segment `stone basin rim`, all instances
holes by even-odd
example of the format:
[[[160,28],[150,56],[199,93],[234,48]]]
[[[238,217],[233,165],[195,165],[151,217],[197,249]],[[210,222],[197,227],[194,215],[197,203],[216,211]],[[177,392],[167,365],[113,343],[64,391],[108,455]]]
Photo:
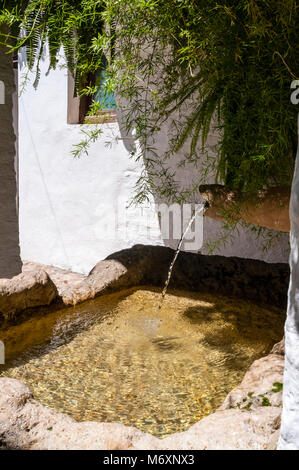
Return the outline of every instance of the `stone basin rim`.
[[[68,416],[49,410],[34,400],[28,388],[20,382],[6,378],[0,379],[0,389],[7,391],[0,394],[0,449],[1,441],[10,448],[53,449],[79,449],[92,448],[109,450],[120,449],[274,449],[278,439],[281,409],[281,400],[270,406],[264,407],[257,404],[253,411],[237,409],[233,396],[252,391],[248,384],[251,380],[255,388],[268,396],[274,382],[282,382],[284,342],[277,344],[268,356],[254,362],[246,374],[240,386],[230,392],[219,410],[198,422],[186,431],[160,439],[136,429],[114,423],[77,423]],[[58,268],[29,263],[24,263],[21,281],[27,283],[23,289],[17,276],[11,280],[0,280],[0,318],[6,322],[14,321],[25,312],[34,314],[36,307],[52,305],[56,302],[69,306],[106,294],[135,286],[149,284],[162,286],[174,251],[168,248],[138,245],[109,256],[94,267],[87,277]],[[244,299],[252,300],[276,307],[285,308],[289,276],[289,266],[282,264],[268,264],[262,261],[181,253],[173,277],[171,287],[193,291],[214,292],[220,294],[239,297],[242,293]],[[48,427],[58,431],[49,436]],[[233,436],[237,433],[242,437],[236,442]],[[262,367],[263,371],[255,372]]]
[[[0,279],[0,326],[6,323],[21,321],[23,317],[33,316],[37,308],[42,306],[46,307],[56,303],[71,306],[90,300],[102,295],[141,285],[150,285],[162,288],[166,279],[168,268],[175,250],[160,246],[136,245],[131,248],[119,251],[109,256],[95,265],[91,272],[86,276],[59,268],[30,262],[23,262],[23,273],[11,279]],[[224,296],[240,298],[251,301],[261,306],[285,309],[287,302],[287,294],[290,271],[288,264],[278,263],[267,263],[258,260],[229,257],[204,255],[181,252],[177,260],[169,288],[206,293],[216,293]]]

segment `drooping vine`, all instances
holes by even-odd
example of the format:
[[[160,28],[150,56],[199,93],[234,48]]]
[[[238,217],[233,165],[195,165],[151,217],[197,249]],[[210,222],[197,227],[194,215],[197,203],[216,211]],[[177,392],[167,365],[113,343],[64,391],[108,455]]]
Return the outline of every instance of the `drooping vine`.
[[[115,89],[124,129],[130,135],[133,131],[140,144],[133,157],[143,159],[144,170],[137,183],[135,200],[142,202],[151,193],[164,199],[179,202],[192,199],[197,192],[198,184],[211,181],[211,175],[216,175],[216,180],[241,191],[253,191],[270,186],[289,185],[292,177],[297,144],[296,109],[290,102],[290,82],[299,76],[298,31],[298,6],[295,0],[37,0],[5,1],[0,16],[0,24],[9,25],[15,49],[26,46],[28,67],[36,70],[36,86],[39,79],[39,57],[46,46],[50,59],[50,69],[57,65],[59,51],[63,48],[68,68],[74,75],[78,93],[90,93],[87,75],[101,67],[103,53],[109,59],[109,75],[108,86]],[[77,156],[87,151],[88,145],[101,135],[92,130],[73,152]],[[178,182],[177,172],[191,165],[193,177],[184,186]],[[217,142],[212,148],[208,138],[211,132],[217,135]]]

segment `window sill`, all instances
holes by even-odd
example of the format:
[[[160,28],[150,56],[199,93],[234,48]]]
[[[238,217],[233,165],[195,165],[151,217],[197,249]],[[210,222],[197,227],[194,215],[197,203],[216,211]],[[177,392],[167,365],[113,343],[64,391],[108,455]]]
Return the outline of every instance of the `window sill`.
[[[100,124],[113,123],[117,122],[117,115],[116,110],[112,109],[114,110],[103,110],[98,113],[100,114],[94,115],[90,115],[86,116],[83,122],[83,124]]]

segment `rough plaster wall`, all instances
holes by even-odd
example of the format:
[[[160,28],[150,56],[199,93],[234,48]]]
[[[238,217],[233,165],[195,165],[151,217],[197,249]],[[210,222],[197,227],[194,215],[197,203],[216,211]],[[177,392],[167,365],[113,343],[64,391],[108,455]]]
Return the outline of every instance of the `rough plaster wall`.
[[[5,54],[5,49],[0,45],[0,80],[4,82],[5,86],[5,104],[0,104],[0,159],[1,163],[0,172],[0,278],[9,278],[21,273],[21,264],[19,242],[19,233],[17,209],[17,188],[15,167],[16,163],[16,139],[13,124],[13,95],[15,94],[14,73],[12,62],[12,56]]]
[[[142,171],[142,162],[134,162],[129,156],[133,142],[129,136],[122,135],[117,124],[103,124],[103,135],[90,149],[88,156],[84,156],[77,160],[71,156],[72,146],[82,140],[81,126],[67,123],[67,100],[68,94],[66,69],[58,68],[45,77],[48,63],[45,59],[42,64],[42,77],[37,91],[29,84],[19,103],[19,127],[20,217],[21,258],[87,273],[100,260],[118,250],[129,247],[137,243],[158,244],[175,247],[179,241],[168,238],[163,239],[159,226],[159,220],[156,213],[148,215],[132,208],[128,213],[128,231],[124,237],[124,221],[114,219],[115,211],[118,204],[122,206],[129,203],[133,193],[135,183]],[[241,230],[239,236],[221,248],[216,254],[261,259],[270,262],[288,262],[288,235],[283,235],[270,251],[264,252],[260,240],[256,240],[250,231]],[[222,223],[205,217],[204,224],[204,241],[216,240]],[[200,171],[189,166],[180,169],[177,179],[182,187],[190,185],[194,175]],[[168,138],[167,127],[158,137],[157,146],[162,150],[165,146]],[[20,80],[25,69],[22,57],[20,57]],[[210,135],[211,145],[215,143],[216,137]],[[202,202],[199,195],[193,202]],[[115,231],[120,235],[115,240]],[[173,158],[172,165],[176,166],[176,162]],[[163,201],[153,200],[153,204]],[[112,141],[110,147],[105,144]]]
[[[278,448],[284,450],[299,450],[299,262],[298,258],[299,254],[299,143],[298,146],[296,166],[292,187],[290,208],[291,228],[291,251],[290,260],[291,276],[288,297],[288,305],[287,318],[285,328],[285,338],[286,342],[285,349],[285,363],[282,420],[281,435]],[[298,130],[299,128],[299,114],[298,116]]]
[[[117,212],[129,204],[135,182],[141,171],[141,164],[129,159],[129,150],[130,140],[120,140],[120,132],[117,124],[106,124],[102,126],[103,134],[98,142],[90,147],[89,153],[76,160],[71,153],[74,145],[82,140],[81,125],[67,124],[67,70],[58,68],[45,77],[48,64],[45,60],[41,65],[42,77],[37,91],[29,84],[19,100],[19,123],[20,227],[21,253],[22,259],[53,265],[79,272],[87,273],[100,260],[114,252],[138,243],[151,244],[163,244],[159,230],[158,216],[154,214],[148,218],[143,218],[133,207],[129,209],[127,221],[117,216]],[[19,78],[21,82],[24,71],[21,57]],[[107,142],[112,142],[111,146],[107,146]]]
[[[205,217],[203,227],[203,247],[200,253],[209,255],[210,251],[209,245],[218,245],[214,250],[213,254],[225,256],[235,256],[262,260],[271,263],[279,262],[288,263],[289,253],[289,234],[265,229],[262,235],[258,238],[252,230],[252,226],[247,228],[239,226],[235,231],[231,233],[223,228],[224,224],[220,221],[216,221],[208,217]],[[165,164],[176,176],[176,182],[179,190],[183,191],[203,183],[202,179],[201,168],[195,168],[193,164],[187,163],[180,167],[180,163],[191,147],[188,141],[175,157],[173,156]],[[207,140],[206,149],[206,154],[201,156],[205,168],[205,158],[215,155],[214,149],[219,140],[219,133],[215,130],[210,132]],[[159,148],[162,152],[168,149],[167,142],[169,138],[169,125],[165,124],[162,128],[160,133],[156,136],[153,147]],[[204,200],[199,193],[194,193],[192,197],[192,202],[203,204]],[[214,174],[210,172],[204,179],[205,184],[213,184],[215,181]],[[165,240],[167,245],[173,248],[177,247],[177,241],[169,240]],[[226,238],[220,243],[217,242],[224,236]],[[267,250],[267,242],[270,242],[271,247]],[[180,118],[177,114],[176,118],[179,122]],[[201,154],[201,145],[198,150]]]

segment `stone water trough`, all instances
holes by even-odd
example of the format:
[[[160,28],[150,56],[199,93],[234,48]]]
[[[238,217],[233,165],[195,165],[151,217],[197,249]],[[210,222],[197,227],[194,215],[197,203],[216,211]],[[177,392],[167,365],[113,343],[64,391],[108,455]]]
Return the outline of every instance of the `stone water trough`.
[[[8,378],[0,378],[0,448],[7,449],[103,449],[107,450],[130,449],[275,449],[279,435],[282,398],[281,390],[273,388],[273,384],[283,382],[284,346],[283,341],[274,347],[269,355],[254,362],[246,374],[241,384],[229,393],[223,404],[217,411],[190,427],[187,431],[171,435],[161,440],[135,428],[116,423],[78,422],[67,416],[48,409],[35,400],[31,392],[22,382]],[[116,253],[97,264],[87,277],[57,268],[24,262],[23,273],[10,280],[0,280],[0,322],[4,325],[11,322],[20,322],[29,316],[34,316],[38,306],[57,304],[73,305],[104,294],[139,285],[151,285],[162,286],[174,253],[170,248],[139,245]],[[281,264],[268,264],[261,261],[186,253],[180,253],[170,287],[206,293],[215,292],[285,309],[289,276],[288,266]]]

